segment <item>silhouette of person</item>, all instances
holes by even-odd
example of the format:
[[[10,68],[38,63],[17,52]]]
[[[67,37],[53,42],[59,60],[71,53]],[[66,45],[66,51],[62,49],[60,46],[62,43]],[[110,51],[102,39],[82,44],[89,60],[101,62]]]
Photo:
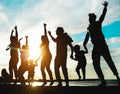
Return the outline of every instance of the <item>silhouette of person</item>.
[[[84,81],[86,78],[86,63],[87,65],[86,60],[85,54],[89,52],[88,51],[86,47],[85,46],[85,50],[80,50],[80,46],[79,45],[75,45],[73,48],[73,49],[75,53],[75,57],[73,57],[71,58],[75,60],[79,62],[78,63],[76,69],[77,74],[79,78],[80,81],[81,78],[80,73],[80,69],[82,69],[83,79]]]
[[[106,85],[106,81],[105,81],[103,73],[100,66],[100,57],[103,56],[103,57],[114,74],[116,76],[119,83],[120,85],[120,81],[117,70],[112,59],[110,54],[109,49],[105,40],[104,36],[102,32],[102,23],[106,14],[107,10],[108,2],[104,2],[103,5],[104,7],[103,12],[98,21],[96,21],[96,15],[94,13],[90,14],[89,15],[89,23],[90,23],[88,28],[88,32],[87,33],[84,41],[84,45],[86,45],[89,39],[89,35],[91,38],[91,40],[93,44],[92,57],[93,61],[93,65],[96,72],[98,76],[101,81],[101,82],[100,86],[104,86]]]
[[[10,84],[10,83],[12,80],[10,76],[10,75],[4,67],[1,72],[2,77],[3,79],[3,83],[6,84]]]
[[[12,30],[10,37],[10,42],[11,42],[6,50],[8,50],[10,47],[10,57],[11,55],[9,62],[9,71],[11,79],[13,78],[13,72],[15,75],[15,79],[17,79],[17,70],[18,58],[19,60],[18,55],[18,48],[20,48],[20,43],[19,42],[21,39],[18,41],[18,35],[17,26],[14,27],[15,31],[15,36],[13,36],[14,30]]]
[[[58,86],[62,86],[62,80],[61,80],[59,68],[61,67],[62,69],[63,74],[65,79],[66,85],[67,86],[69,86],[69,82],[68,77],[67,66],[66,68],[67,64],[66,61],[67,63],[67,45],[68,47],[68,44],[71,49],[71,57],[74,57],[72,56],[73,54],[73,47],[72,43],[73,41],[69,35],[65,32],[64,31],[63,27],[58,27],[56,31],[57,37],[58,38],[55,38],[52,36],[50,31],[49,30],[49,34],[53,41],[56,42],[57,46],[56,54],[55,61],[55,67],[54,65],[55,69],[55,75],[58,82],[59,83]]]
[[[46,79],[45,69],[46,69],[48,73],[50,78],[50,83],[51,81],[50,86],[53,84],[53,78],[52,73],[50,67],[50,65],[52,57],[49,47],[49,40],[47,34],[46,25],[48,25],[44,23],[44,34],[41,38],[42,42],[40,46],[40,50],[41,56],[40,54],[41,60],[41,71],[44,83],[41,85],[43,86],[47,84]]]
[[[21,60],[21,64],[18,70],[18,77],[21,82],[21,84],[23,84],[24,86],[25,83],[23,74],[27,71],[28,71],[28,65],[29,53],[29,49],[28,40],[28,36],[25,36],[26,40],[26,44],[22,46],[22,49],[20,51],[21,55],[20,56]]]
[[[29,81],[29,85],[32,85],[34,79],[34,74],[35,74],[34,70],[35,70],[35,66],[37,66],[37,65],[33,59],[31,59],[29,60],[29,65],[28,65],[28,81]],[[32,81],[32,82],[31,82]],[[30,82],[31,82],[31,83]]]

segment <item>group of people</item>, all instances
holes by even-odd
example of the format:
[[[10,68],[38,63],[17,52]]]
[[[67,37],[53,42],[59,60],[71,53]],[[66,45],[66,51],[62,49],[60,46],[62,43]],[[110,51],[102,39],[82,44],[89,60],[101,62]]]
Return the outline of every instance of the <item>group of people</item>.
[[[100,86],[105,86],[106,84],[106,82],[100,66],[100,57],[103,56],[103,57],[116,77],[118,81],[119,86],[120,84],[120,79],[116,68],[112,59],[102,31],[102,23],[105,17],[107,10],[108,2],[104,2],[103,4],[104,8],[102,14],[99,19],[100,20],[96,21],[96,15],[93,13],[89,14],[89,25],[87,29],[88,30],[85,37],[83,44],[85,50],[81,50],[79,45],[76,44],[74,47],[72,43],[73,42],[72,38],[64,31],[63,27],[57,27],[56,32],[57,37],[55,39],[52,35],[50,31],[47,32],[46,26],[48,25],[44,23],[44,35],[40,37],[42,42],[40,46],[40,54],[36,60],[29,60],[29,53],[28,36],[25,36],[26,40],[26,44],[22,46],[22,48],[21,49],[20,40],[23,38],[18,39],[18,37],[17,26],[14,27],[16,34],[14,37],[13,34],[14,30],[12,30],[10,38],[11,43],[7,49],[7,51],[10,47],[10,55],[11,57],[9,63],[9,69],[10,77],[13,78],[13,70],[15,74],[15,78],[20,80],[22,84],[25,84],[23,73],[24,75],[25,71],[29,71],[28,75],[28,79],[31,80],[35,79],[34,78],[34,69],[37,64],[38,61],[41,57],[41,71],[43,79],[43,86],[47,84],[46,77],[45,69],[46,69],[49,75],[50,79],[50,86],[54,84],[52,72],[50,68],[50,65],[52,57],[49,47],[49,44],[48,33],[51,38],[56,44],[56,56],[54,62],[55,75],[56,79],[58,82],[58,86],[62,86],[62,82],[60,74],[60,68],[61,66],[62,70],[65,80],[66,84],[66,86],[69,86],[69,81],[67,69],[67,47],[68,45],[71,49],[71,53],[70,58],[79,62],[76,68],[77,75],[81,80],[80,69],[82,69],[83,79],[84,81],[86,78],[86,66],[87,62],[85,55],[86,54],[88,53],[88,50],[86,46],[90,36],[93,45],[92,56],[93,64],[96,74],[97,72],[98,77],[101,81]],[[18,58],[18,49],[20,49],[20,54],[21,64],[19,68],[17,70]],[[74,52],[75,54],[75,55],[73,54]]]

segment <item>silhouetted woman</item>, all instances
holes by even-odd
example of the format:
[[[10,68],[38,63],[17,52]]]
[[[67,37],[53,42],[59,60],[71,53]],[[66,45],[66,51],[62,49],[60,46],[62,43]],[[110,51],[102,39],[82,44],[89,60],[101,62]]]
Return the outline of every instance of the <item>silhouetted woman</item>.
[[[24,77],[25,76],[23,76],[26,71],[28,71],[28,65],[29,53],[29,49],[28,40],[28,36],[25,36],[26,40],[26,44],[22,46],[22,49],[20,51],[21,55],[20,56],[21,60],[21,64],[18,70],[18,77],[21,82],[21,84],[25,84]]]
[[[15,79],[17,79],[17,66],[19,58],[18,57],[18,48],[20,48],[20,44],[18,40],[18,35],[17,26],[14,27],[15,31],[15,36],[13,36],[14,30],[12,30],[10,38],[10,42],[11,42],[9,46],[6,50],[8,50],[10,47],[10,54],[11,58],[10,56],[9,67],[9,71],[11,79],[13,78],[13,72],[15,75]]]
[[[49,42],[46,29],[46,24],[44,24],[44,34],[41,38],[42,42],[40,46],[40,50],[41,64],[41,71],[44,83],[41,85],[43,86],[48,83],[46,81],[46,76],[45,69],[46,69],[49,75],[51,83],[49,84],[52,85],[53,84],[53,80],[52,73],[50,67],[50,65],[52,57],[49,47]]]

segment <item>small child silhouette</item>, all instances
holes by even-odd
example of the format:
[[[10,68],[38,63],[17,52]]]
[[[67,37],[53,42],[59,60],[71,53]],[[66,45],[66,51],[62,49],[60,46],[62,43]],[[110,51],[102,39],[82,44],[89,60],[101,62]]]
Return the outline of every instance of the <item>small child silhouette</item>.
[[[4,67],[1,72],[3,80],[3,83],[6,84],[10,84],[10,82],[12,79],[10,76],[10,75]]]
[[[84,81],[86,77],[86,63],[87,65],[86,60],[85,54],[89,52],[88,51],[86,47],[85,46],[86,51],[82,50],[80,50],[80,46],[79,45],[75,45],[73,49],[75,53],[75,56],[74,57],[70,57],[73,59],[77,61],[78,61],[78,63],[76,67],[76,71],[80,81],[81,78],[80,73],[80,69],[82,69],[83,79]]]
[[[36,62],[32,59],[29,60],[29,65],[28,65],[28,81],[29,81],[29,85],[31,84],[32,85],[34,79],[34,74],[36,73],[34,71],[35,70],[35,66],[37,66]],[[32,82],[31,81],[32,81]],[[30,83],[31,82],[31,83]]]

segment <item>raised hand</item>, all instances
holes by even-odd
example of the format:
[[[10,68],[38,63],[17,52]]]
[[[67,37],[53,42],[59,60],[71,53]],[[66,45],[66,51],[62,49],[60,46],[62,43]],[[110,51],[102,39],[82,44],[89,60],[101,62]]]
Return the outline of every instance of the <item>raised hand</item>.
[[[17,29],[17,25],[15,25],[14,29]]]
[[[45,22],[44,24],[45,28],[47,24]]]
[[[23,38],[20,38],[19,41],[20,42]]]
[[[11,33],[15,32],[14,31],[13,28]]]
[[[25,36],[25,38],[28,38],[28,36]]]
[[[48,34],[51,35],[51,33],[52,32],[48,31]]]
[[[102,2],[103,6],[107,7],[108,6],[108,2],[106,1],[105,0],[103,4]]]

